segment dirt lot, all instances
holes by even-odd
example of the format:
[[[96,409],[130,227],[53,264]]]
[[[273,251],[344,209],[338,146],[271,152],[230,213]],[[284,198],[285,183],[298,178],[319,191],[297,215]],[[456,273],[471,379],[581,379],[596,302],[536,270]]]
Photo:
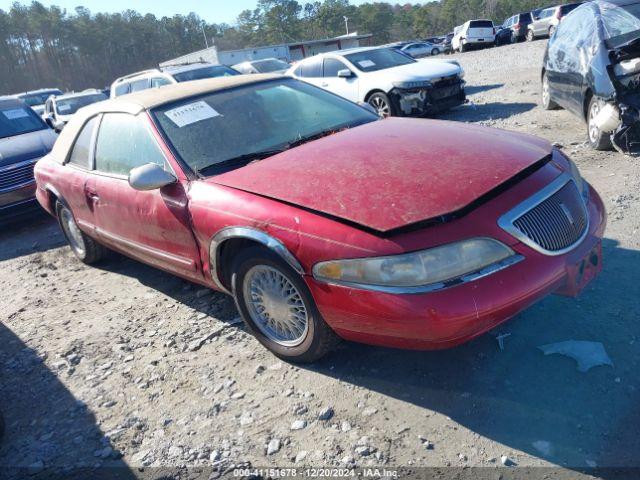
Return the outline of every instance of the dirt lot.
[[[563,471],[523,468],[540,466],[568,468],[565,478],[576,478],[579,468],[640,466],[640,375],[640,160],[588,149],[584,125],[564,110],[548,112],[538,107],[539,71],[545,41],[457,55],[466,71],[471,103],[442,116],[448,120],[466,121],[536,134],[563,145],[604,200],[610,217],[604,245],[605,267],[600,277],[577,299],[551,296],[495,331],[453,350],[436,352],[409,352],[349,344],[316,365],[300,367],[283,363],[263,349],[239,324],[232,300],[117,255],[95,269],[74,260],[55,223],[47,219],[0,230],[0,408],[8,425],[0,445],[0,467],[29,467],[29,472],[48,479],[54,470],[70,473],[72,468],[118,467],[122,476],[139,474],[139,467],[168,467],[172,475],[194,476],[199,470],[184,467],[213,467],[213,476],[235,465],[280,466],[490,467],[491,478],[514,471],[563,475]],[[575,360],[559,355],[544,356],[537,346],[573,339],[601,342],[614,364],[579,372]],[[508,333],[501,351],[495,336]],[[601,470],[597,476],[611,477],[611,470]],[[146,468],[154,476],[163,469]]]

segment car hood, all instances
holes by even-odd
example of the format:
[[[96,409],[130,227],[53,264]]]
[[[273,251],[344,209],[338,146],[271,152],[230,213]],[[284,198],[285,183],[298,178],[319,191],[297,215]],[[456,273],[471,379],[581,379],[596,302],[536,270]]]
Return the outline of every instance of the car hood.
[[[50,152],[57,137],[57,134],[48,128],[46,129],[0,139],[0,167],[24,161],[41,157]]]
[[[523,134],[455,122],[415,119],[391,118],[370,123],[316,140],[236,170],[212,178],[208,181],[275,199],[352,223],[382,233],[448,214],[462,209],[549,154],[552,147],[547,141]]]
[[[459,74],[461,70],[459,66],[450,62],[439,60],[431,59],[428,61],[418,61],[408,64],[377,71],[368,74],[382,77],[390,82],[401,81],[435,80],[441,78]]]

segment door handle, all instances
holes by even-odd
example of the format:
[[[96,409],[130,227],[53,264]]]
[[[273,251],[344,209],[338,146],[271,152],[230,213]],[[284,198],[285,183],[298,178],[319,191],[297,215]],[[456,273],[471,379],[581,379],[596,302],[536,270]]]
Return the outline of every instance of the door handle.
[[[98,200],[99,198],[98,192],[90,188],[85,188],[85,195],[90,199],[94,201]]]

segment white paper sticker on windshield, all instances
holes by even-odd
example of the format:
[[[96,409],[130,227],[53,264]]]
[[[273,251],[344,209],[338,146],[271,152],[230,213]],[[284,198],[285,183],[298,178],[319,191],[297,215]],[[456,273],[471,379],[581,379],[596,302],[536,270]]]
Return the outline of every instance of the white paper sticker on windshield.
[[[66,112],[71,110],[71,105],[61,104],[62,105],[58,105],[58,110],[61,112]]]
[[[375,66],[375,62],[372,61],[367,59],[368,60],[363,60],[358,62],[359,66],[363,68],[366,68]]]
[[[220,116],[219,113],[204,101],[198,101],[165,112],[165,115],[176,124],[180,128],[203,120]]]
[[[4,110],[2,112],[3,114],[7,119],[12,120],[21,118],[25,118],[29,117],[29,113],[24,109],[22,108],[16,108],[18,109],[14,109]]]

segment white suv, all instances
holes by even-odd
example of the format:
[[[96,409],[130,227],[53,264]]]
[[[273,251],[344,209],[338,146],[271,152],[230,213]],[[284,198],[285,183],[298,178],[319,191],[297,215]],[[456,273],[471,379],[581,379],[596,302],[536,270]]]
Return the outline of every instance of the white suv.
[[[451,43],[453,51],[463,52],[472,47],[490,47],[494,46],[496,28],[491,20],[478,19],[476,20],[470,20],[454,29],[454,36]]]
[[[367,103],[376,109],[380,116],[399,115],[425,115],[445,110],[466,102],[464,89],[463,70],[455,60],[448,60],[425,59],[418,61],[392,48],[373,48],[369,47],[336,51],[317,55],[300,61],[288,71],[289,75],[322,88],[357,103]]]
[[[110,97],[113,98],[133,92],[187,81],[224,76],[239,75],[239,72],[225,65],[217,65],[203,62],[190,64],[169,66],[158,69],[152,69],[138,72],[116,79],[111,86],[110,93]]]

